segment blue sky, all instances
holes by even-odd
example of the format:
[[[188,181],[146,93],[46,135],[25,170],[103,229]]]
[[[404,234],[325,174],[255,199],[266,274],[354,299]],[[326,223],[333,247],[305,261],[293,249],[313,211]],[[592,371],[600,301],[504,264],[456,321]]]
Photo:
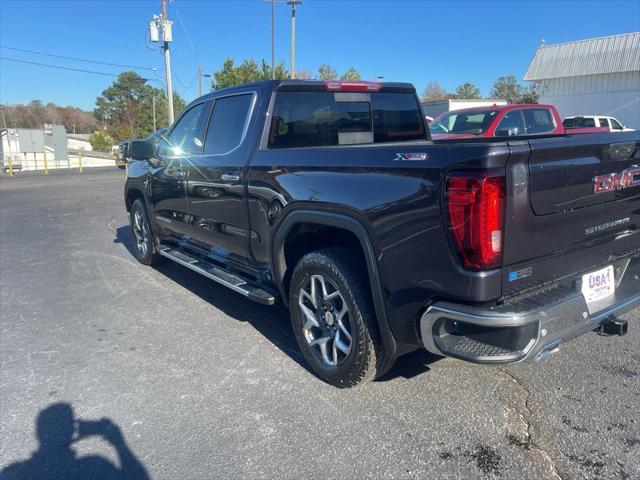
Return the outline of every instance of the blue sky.
[[[640,0],[606,1],[482,1],[304,0],[297,14],[296,68],[316,71],[319,64],[328,63],[341,72],[354,65],[367,80],[383,74],[385,81],[409,81],[421,92],[430,80],[437,80],[449,91],[465,81],[474,82],[486,96],[494,80],[501,75],[514,75],[521,80],[533,54],[543,38],[548,44],[640,30]],[[100,61],[158,68],[158,73],[141,71],[142,76],[164,77],[161,51],[148,49],[145,43],[146,24],[160,9],[160,0],[41,0],[0,0],[0,44],[8,46]],[[169,18],[175,21],[173,50],[174,86],[188,101],[197,96],[197,67],[200,62],[206,73],[219,68],[229,55],[239,62],[246,58],[271,60],[271,29],[270,4],[259,0],[172,0],[169,5]],[[24,103],[33,99],[92,109],[97,95],[113,81],[112,77],[58,70],[0,60],[0,103]],[[120,68],[64,60],[0,48],[0,56],[117,74]],[[289,64],[289,7],[276,4],[276,56]]]

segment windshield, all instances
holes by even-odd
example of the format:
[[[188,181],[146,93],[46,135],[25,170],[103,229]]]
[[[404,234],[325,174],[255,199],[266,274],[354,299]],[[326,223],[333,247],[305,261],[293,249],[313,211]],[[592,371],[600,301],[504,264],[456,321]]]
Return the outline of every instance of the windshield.
[[[497,114],[499,110],[484,110],[482,111],[455,111],[444,113],[437,117],[429,126],[430,130],[432,134],[469,134],[478,135],[484,132],[489,126]]]

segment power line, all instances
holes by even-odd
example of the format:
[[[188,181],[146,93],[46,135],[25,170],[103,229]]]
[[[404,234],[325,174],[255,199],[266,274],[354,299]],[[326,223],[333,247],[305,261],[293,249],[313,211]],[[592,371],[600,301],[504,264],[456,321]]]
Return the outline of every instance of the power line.
[[[130,65],[105,62],[74,57],[58,55],[39,51],[32,50],[6,46],[4,45],[0,45],[0,48],[28,53],[42,55],[57,58],[90,63],[103,65],[138,69],[140,70],[157,71],[157,68],[143,67]]]
[[[79,72],[107,76],[118,77],[118,74],[88,70],[81,69],[63,66],[34,62],[12,58],[0,56],[0,60],[10,61],[19,63],[28,64],[45,67]],[[155,79],[143,78],[142,76],[141,78],[146,81],[156,81]]]
[[[175,9],[180,24],[182,29],[184,32],[189,45],[196,58],[197,61],[200,62],[200,60],[196,50],[192,42],[191,38],[183,21],[178,8],[177,9],[177,5],[174,9]],[[175,55],[175,50],[174,53]]]

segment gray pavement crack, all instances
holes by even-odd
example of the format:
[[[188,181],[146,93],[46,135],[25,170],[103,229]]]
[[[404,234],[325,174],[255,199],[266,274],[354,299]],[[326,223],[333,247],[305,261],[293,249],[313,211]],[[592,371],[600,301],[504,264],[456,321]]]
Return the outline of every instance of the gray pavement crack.
[[[549,467],[549,477],[558,480],[563,480],[551,456],[536,439],[537,435],[533,408],[531,404],[532,394],[528,387],[515,376],[509,372],[500,368],[494,369],[510,383],[499,382],[494,392],[505,401],[505,414],[508,420],[507,424],[510,431],[507,436],[509,443],[540,455],[545,460]],[[500,394],[501,385],[504,391]],[[514,392],[513,383],[516,387]]]
[[[110,217],[110,219],[107,224],[107,228],[112,231],[112,232],[117,233],[117,230],[114,228],[113,223],[115,222],[115,218],[114,217]]]

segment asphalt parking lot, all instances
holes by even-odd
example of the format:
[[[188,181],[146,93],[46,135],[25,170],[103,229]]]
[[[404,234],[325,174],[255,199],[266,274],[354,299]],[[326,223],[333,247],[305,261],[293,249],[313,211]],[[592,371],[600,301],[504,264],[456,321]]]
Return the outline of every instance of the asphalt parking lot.
[[[24,478],[24,472],[47,472],[51,478],[79,478],[104,478],[202,479],[207,478],[383,478],[640,479],[640,309],[626,315],[630,325],[627,337],[603,337],[592,333],[574,341],[543,363],[486,368],[417,352],[402,358],[384,379],[353,389],[340,391],[321,382],[307,371],[290,329],[286,310],[254,304],[178,265],[167,263],[154,269],[138,264],[129,252],[131,238],[122,198],[123,171],[109,169],[0,178],[0,469],[0,478]]]

